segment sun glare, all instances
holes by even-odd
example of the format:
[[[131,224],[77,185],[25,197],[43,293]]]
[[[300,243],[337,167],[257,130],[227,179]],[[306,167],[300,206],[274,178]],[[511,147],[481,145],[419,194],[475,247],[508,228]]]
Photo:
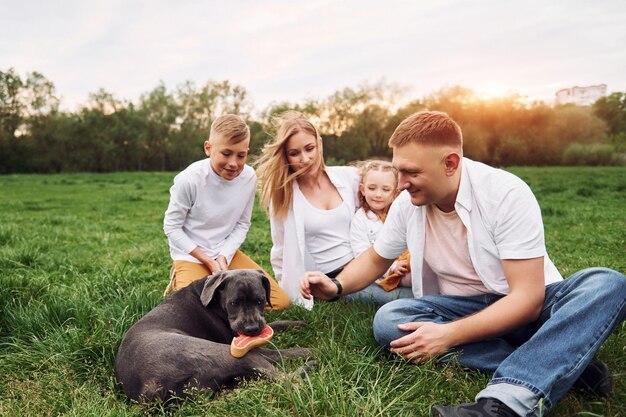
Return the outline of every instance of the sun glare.
[[[508,97],[518,94],[518,93],[510,88],[500,85],[488,85],[476,89],[475,92],[477,97],[482,100],[491,100]]]

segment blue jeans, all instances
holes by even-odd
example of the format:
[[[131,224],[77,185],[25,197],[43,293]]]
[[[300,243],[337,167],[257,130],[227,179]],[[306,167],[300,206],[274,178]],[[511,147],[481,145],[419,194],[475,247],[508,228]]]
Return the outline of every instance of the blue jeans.
[[[378,305],[382,305],[395,300],[406,298],[415,299],[411,288],[398,286],[398,287],[388,292],[374,282],[367,287],[359,291],[347,295],[343,298],[350,301],[360,300],[359,301],[371,302]]]
[[[539,416],[540,410],[547,411],[568,391],[589,363],[602,344],[626,315],[626,277],[620,273],[606,268],[590,268],[578,272],[565,280],[546,286],[543,310],[538,319],[498,338],[458,346],[452,350],[457,353],[459,362],[467,368],[495,372],[489,384],[476,398],[498,398],[521,416]],[[422,297],[418,299],[402,299],[386,304],[378,310],[374,319],[374,336],[379,344],[388,349],[391,341],[410,333],[398,330],[397,325],[401,323],[423,321],[445,323],[467,316],[483,309],[503,296],[488,294],[470,297],[435,295]]]

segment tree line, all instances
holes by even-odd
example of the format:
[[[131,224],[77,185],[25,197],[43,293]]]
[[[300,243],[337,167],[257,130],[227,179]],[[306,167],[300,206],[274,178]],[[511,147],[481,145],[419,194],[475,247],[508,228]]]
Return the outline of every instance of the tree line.
[[[625,165],[626,159],[626,93],[614,93],[597,101],[593,106],[549,105],[543,102],[526,103],[518,94],[492,99],[482,99],[471,90],[458,86],[444,89],[422,98],[407,101],[405,89],[382,82],[341,89],[324,98],[274,103],[255,113],[246,88],[226,81],[209,81],[199,86],[189,80],[170,90],[162,83],[140,96],[137,102],[123,100],[102,89],[90,94],[86,102],[73,112],[60,110],[60,100],[53,82],[37,71],[23,77],[11,68],[0,72],[0,174],[23,172],[53,173],[57,172],[175,171],[204,156],[202,146],[214,118],[223,113],[238,113],[248,121],[251,131],[251,155],[256,155],[273,134],[273,117],[292,108],[307,114],[318,126],[324,140],[324,154],[330,165],[375,157],[388,158],[392,156],[386,142],[400,121],[414,112],[425,109],[445,111],[460,124],[464,134],[465,156],[497,166],[522,165]]]

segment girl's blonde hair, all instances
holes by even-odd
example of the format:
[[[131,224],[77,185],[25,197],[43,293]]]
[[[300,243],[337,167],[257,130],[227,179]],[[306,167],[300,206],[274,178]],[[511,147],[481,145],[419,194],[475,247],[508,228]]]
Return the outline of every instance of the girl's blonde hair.
[[[293,193],[293,181],[304,172],[310,169],[319,171],[325,168],[323,157],[321,138],[317,129],[301,112],[289,111],[282,114],[272,121],[277,130],[274,138],[264,146],[261,156],[255,163],[257,176],[259,180],[260,202],[262,206],[270,215],[280,219],[285,219],[292,203]],[[295,172],[289,164],[287,157],[286,146],[289,139],[299,132],[309,133],[316,138],[316,147],[318,151],[317,159],[312,166]]]
[[[396,169],[390,162],[382,160],[367,160],[356,165],[359,169],[360,179],[360,184],[365,184],[366,174],[372,171],[389,172],[393,174],[394,182],[394,189],[393,200],[398,194],[397,186],[398,184],[398,174]],[[372,211],[359,187],[358,197],[359,199],[360,207],[364,209],[365,213]],[[390,204],[382,214],[377,214],[379,218],[383,221],[385,220],[387,213],[391,204]]]

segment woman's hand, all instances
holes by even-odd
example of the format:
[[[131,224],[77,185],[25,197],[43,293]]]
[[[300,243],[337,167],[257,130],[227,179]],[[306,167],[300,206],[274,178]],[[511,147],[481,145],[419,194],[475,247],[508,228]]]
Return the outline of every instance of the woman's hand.
[[[331,299],[337,295],[338,289],[337,285],[331,281],[331,279],[321,272],[317,271],[313,272],[306,272],[300,281],[301,291],[301,295],[308,300],[312,296],[318,299],[325,300]]]

